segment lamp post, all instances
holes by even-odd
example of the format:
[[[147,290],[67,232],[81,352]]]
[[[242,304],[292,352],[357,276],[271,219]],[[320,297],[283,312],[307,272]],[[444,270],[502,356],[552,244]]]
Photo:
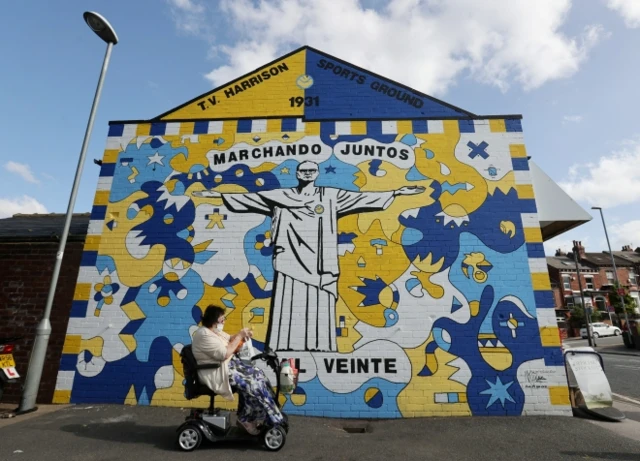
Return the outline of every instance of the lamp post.
[[[107,45],[106,51],[82,145],[68,206],[64,225],[57,253],[43,318],[37,326],[35,338],[20,404],[17,413],[21,414],[37,410],[35,405],[51,331],[50,317],[58,279],[74,208],[88,146],[101,93],[113,46],[118,43],[118,38],[113,28],[105,18],[96,12],[85,12],[83,16],[86,23]]]
[[[579,249],[579,243],[576,241],[574,241],[573,252],[574,260],[576,269],[577,277],[581,299],[581,301],[585,314],[585,318],[587,330],[587,335],[588,343],[590,347],[597,347],[596,341],[592,334],[591,319],[591,314],[588,307],[585,304],[584,294],[581,281],[578,257]]]
[[[608,247],[612,263],[614,273],[614,277],[616,282],[617,287],[620,287],[615,259],[611,249],[610,243],[602,209],[601,207],[591,207],[595,210],[599,210],[603,226]],[[618,294],[620,297],[623,311],[628,332],[629,336],[629,339],[631,339],[631,331],[627,312],[624,300],[624,294]]]

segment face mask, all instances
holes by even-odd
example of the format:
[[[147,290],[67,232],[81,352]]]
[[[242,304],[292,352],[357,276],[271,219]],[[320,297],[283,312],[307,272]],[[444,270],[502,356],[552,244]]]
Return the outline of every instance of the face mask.
[[[224,327],[224,324],[223,323],[220,323],[216,324],[216,329],[219,331],[223,331]]]

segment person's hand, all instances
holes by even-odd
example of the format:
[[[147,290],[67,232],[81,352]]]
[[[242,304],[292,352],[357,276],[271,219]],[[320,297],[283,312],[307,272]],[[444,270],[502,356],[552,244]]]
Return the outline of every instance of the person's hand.
[[[253,336],[253,332],[248,328],[243,328],[240,332],[241,337],[246,340],[251,338]]]
[[[422,193],[426,190],[426,188],[422,186],[405,186],[401,188],[394,191],[394,195],[414,195]]]
[[[211,191],[207,190],[203,191],[198,191],[192,192],[192,196],[202,198],[220,198],[221,194],[218,192]]]

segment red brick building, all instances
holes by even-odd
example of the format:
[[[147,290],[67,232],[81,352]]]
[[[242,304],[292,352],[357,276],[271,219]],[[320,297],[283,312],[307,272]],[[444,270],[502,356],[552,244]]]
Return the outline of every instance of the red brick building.
[[[596,253],[586,252],[584,247],[579,243],[578,254],[580,277],[585,305],[601,313],[602,321],[619,325],[619,320],[610,307],[611,303],[609,295],[614,291],[615,277],[611,257],[608,252]],[[573,253],[565,254],[559,249],[554,257],[547,257],[547,263],[556,305],[556,313],[559,323],[567,318],[572,307],[582,303],[580,288],[578,280],[575,261]],[[633,262],[618,255],[619,252],[613,252],[617,269],[618,279],[622,288],[635,299],[638,300],[638,282],[637,271]],[[636,300],[636,309],[638,304]]]
[[[37,326],[42,317],[45,307],[59,240],[64,224],[64,215],[58,214],[43,215],[18,215],[0,220],[0,337],[23,336],[17,343],[13,353],[17,370],[24,382]],[[65,251],[51,315],[52,331],[37,401],[43,403],[51,403],[76,283],[89,221],[89,214],[74,214]],[[6,385],[2,401],[16,403],[20,400],[22,384]]]

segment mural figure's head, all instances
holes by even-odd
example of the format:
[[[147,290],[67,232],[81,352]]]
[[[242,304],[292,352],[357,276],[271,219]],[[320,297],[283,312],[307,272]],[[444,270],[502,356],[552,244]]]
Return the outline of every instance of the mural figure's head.
[[[305,185],[314,182],[317,178],[319,174],[319,169],[318,165],[314,162],[308,161],[304,161],[297,166],[296,175],[301,185]]]

